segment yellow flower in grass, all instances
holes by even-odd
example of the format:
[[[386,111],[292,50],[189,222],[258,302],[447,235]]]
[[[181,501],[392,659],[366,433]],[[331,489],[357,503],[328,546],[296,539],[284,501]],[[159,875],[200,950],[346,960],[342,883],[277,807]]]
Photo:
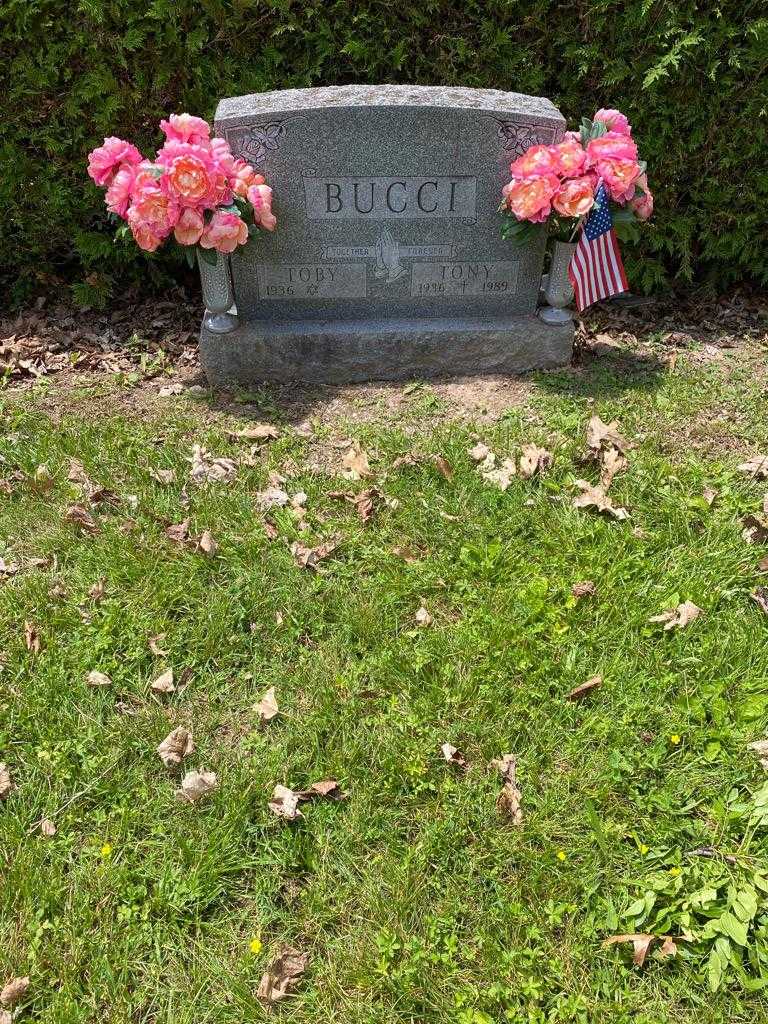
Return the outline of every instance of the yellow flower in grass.
[[[563,850],[559,850],[556,855],[558,860],[562,862],[566,860],[567,859],[567,855],[566,854]]]
[[[649,851],[649,846],[643,843],[641,843],[639,848],[641,855],[646,855]]]
[[[249,946],[250,951],[254,954],[258,954],[262,949],[263,944],[261,940],[258,936],[254,936],[250,941]]]
[[[681,741],[681,736],[678,734],[670,734],[669,739],[670,743],[674,745],[678,745]]]
[[[678,877],[681,873],[681,868],[677,867],[670,868],[668,873],[673,877]]]
[[[102,845],[100,849],[100,854],[103,859],[108,859],[112,856],[113,850],[112,846],[108,841]]]

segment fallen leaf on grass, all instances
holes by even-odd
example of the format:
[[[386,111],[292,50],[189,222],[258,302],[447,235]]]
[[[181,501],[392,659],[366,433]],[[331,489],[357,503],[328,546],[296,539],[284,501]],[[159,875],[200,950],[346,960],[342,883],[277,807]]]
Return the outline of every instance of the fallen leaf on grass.
[[[194,445],[191,458],[190,480],[198,486],[202,486],[208,483],[230,483],[235,477],[237,473],[237,465],[234,460],[224,457],[213,458],[205,449],[198,445]]]
[[[752,599],[765,614],[768,614],[768,588],[760,586],[750,595]]]
[[[67,507],[64,514],[64,521],[76,526],[84,533],[94,534],[99,532],[99,527],[89,511],[81,504],[74,503]]]
[[[432,455],[432,460],[440,473],[448,482],[452,482],[454,475],[454,471],[449,461],[440,455]]]
[[[301,953],[292,947],[284,946],[263,975],[259,984],[256,995],[258,1000],[268,1007],[287,998],[297,987],[298,981],[305,971],[308,959],[308,954]]]
[[[120,500],[115,492],[91,480],[86,473],[82,464],[79,460],[70,457],[69,464],[68,481],[75,483],[79,486],[81,495],[92,505],[108,502],[116,503]]]
[[[342,471],[341,475],[346,479],[351,480],[359,480],[365,477],[369,477],[373,475],[371,471],[367,454],[359,445],[353,444],[345,454],[342,460]]]
[[[484,461],[491,452],[488,446],[481,442],[479,442],[467,451],[472,460],[478,463]]]
[[[586,439],[588,448],[595,456],[602,449],[613,447],[620,452],[625,452],[628,446],[626,439],[622,436],[618,429],[618,421],[614,420],[607,424],[597,415],[593,415],[587,424]]]
[[[148,643],[151,652],[158,657],[167,657],[168,652],[159,645],[166,640],[166,633],[162,633],[149,638]]]
[[[746,462],[738,466],[739,471],[748,475],[754,479],[758,479],[763,480],[768,479],[768,456],[762,456],[758,455]]]
[[[47,838],[53,837],[57,833],[57,828],[55,824],[51,819],[43,818],[39,824],[40,831],[43,836]]]
[[[257,423],[239,431],[226,431],[228,437],[237,440],[244,440],[260,442],[277,439],[280,435],[279,429],[274,425],[267,423]]]
[[[760,760],[760,763],[764,770],[768,771],[768,738],[748,743],[748,749],[753,750],[758,756]]]
[[[209,531],[205,530],[201,535],[197,542],[196,546],[198,550],[208,557],[214,557],[218,549],[218,544]]]
[[[260,725],[264,725],[277,716],[279,710],[275,694],[275,687],[271,686],[266,692],[256,707],[259,718]]]
[[[105,687],[113,685],[110,677],[104,673],[96,670],[91,670],[88,674],[86,678],[87,685],[93,687]]]
[[[40,653],[41,649],[41,642],[38,630],[30,621],[24,621],[24,641],[27,649],[31,654],[36,655]]]
[[[677,944],[671,936],[659,936],[643,933],[626,934],[610,936],[604,940],[603,945],[608,946],[619,943],[632,942],[634,951],[633,956],[633,962],[637,967],[642,967],[652,943],[657,940],[662,942],[659,952],[666,957],[675,955],[677,951]]]
[[[15,788],[7,764],[0,762],[0,800],[5,800]]]
[[[496,486],[504,492],[510,485],[512,479],[516,474],[515,460],[506,457],[501,464],[497,466],[496,461],[496,456],[493,452],[489,452],[484,461],[478,465],[477,469],[481,476],[486,482]]]
[[[193,753],[195,749],[191,732],[182,726],[171,731],[157,747],[157,752],[166,767],[173,767],[182,763],[183,759]]]
[[[17,574],[20,572],[21,568],[19,564],[14,562],[6,563],[4,559],[0,557],[0,577],[9,577]]]
[[[684,628],[696,619],[702,613],[702,609],[697,606],[691,601],[685,601],[675,608],[666,610],[658,615],[650,617],[648,621],[652,623],[664,623],[664,630],[667,631],[676,628]]]
[[[192,804],[197,802],[215,789],[218,784],[217,776],[214,772],[193,770],[185,774],[179,790],[175,791],[175,797],[178,801]]]
[[[567,699],[571,701],[576,701],[580,699],[592,690],[600,686],[603,681],[602,676],[595,675],[569,692]]]
[[[523,445],[519,466],[519,474],[522,479],[530,479],[536,474],[541,475],[553,467],[554,457],[551,452],[534,444]]]
[[[629,513],[625,508],[614,505],[612,500],[601,486],[594,486],[584,480],[575,480],[576,485],[581,489],[582,493],[574,498],[572,502],[574,508],[585,509],[594,507],[598,512],[605,513],[618,520],[625,520],[629,517]]]
[[[304,817],[302,813],[298,808],[299,798],[298,794],[291,789],[278,783],[274,788],[271,799],[268,802],[268,808],[276,815],[287,821],[292,822]]]
[[[422,604],[415,613],[415,620],[418,627],[429,627],[433,622],[433,618],[425,606]]]
[[[615,475],[626,470],[628,462],[625,456],[616,447],[611,447],[602,451],[600,459],[601,465],[600,484],[605,491],[609,488]]]
[[[168,486],[176,481],[176,471],[172,469],[157,469],[159,470],[150,469],[149,472],[150,477],[162,486]]]
[[[315,547],[309,547],[298,541],[294,541],[290,547],[290,551],[298,565],[302,568],[313,570],[317,569],[319,564],[323,559],[327,558],[335,551],[339,543],[335,540],[329,540]]]
[[[275,486],[269,486],[265,490],[261,491],[256,494],[256,501],[262,511],[268,511],[274,508],[284,507],[290,501],[290,497],[286,491],[279,487]]]
[[[102,600],[106,591],[106,578],[101,578],[89,588],[88,594],[91,599],[96,603]]]
[[[523,819],[521,804],[522,795],[516,779],[516,757],[512,754],[503,754],[501,758],[491,762],[492,766],[498,768],[503,780],[503,786],[496,802],[497,810],[501,816],[508,819],[513,825],[518,826],[522,823]]]
[[[764,556],[758,564],[758,571],[763,572],[768,572],[768,556]]]
[[[30,483],[33,491],[39,494],[45,493],[54,486],[54,479],[45,463],[37,466],[36,470],[32,476]]]
[[[0,1003],[3,1007],[10,1008],[20,1001],[25,995],[30,986],[30,978],[26,976],[24,977],[16,977],[6,983],[0,992]]]
[[[468,769],[468,763],[465,757],[456,747],[447,742],[442,744],[440,748],[442,756],[446,762],[455,765],[463,770]]]
[[[175,692],[176,688],[174,684],[173,668],[167,670],[151,682],[151,689],[156,692],[161,693],[170,693]]]
[[[717,497],[719,492],[715,489],[709,486],[704,486],[702,493],[702,497],[708,506],[712,506]]]
[[[337,780],[333,779],[325,779],[314,783],[307,789],[303,790],[299,790],[296,794],[300,800],[307,801],[317,797],[321,797],[339,801],[345,799],[347,794],[341,788]]]
[[[764,515],[749,514],[742,518],[742,531],[741,536],[747,543],[760,545],[768,542],[768,516]]]
[[[579,599],[586,596],[593,596],[596,592],[596,586],[593,581],[588,580],[574,584],[571,589],[572,596]]]

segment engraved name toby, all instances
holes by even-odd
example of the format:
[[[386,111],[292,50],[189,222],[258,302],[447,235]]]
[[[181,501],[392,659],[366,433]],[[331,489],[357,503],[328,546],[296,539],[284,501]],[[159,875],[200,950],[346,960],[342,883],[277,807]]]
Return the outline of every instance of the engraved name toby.
[[[470,176],[373,176],[354,177],[303,177],[306,211],[309,219],[368,219],[455,218],[474,219],[476,215],[476,198],[477,178]]]

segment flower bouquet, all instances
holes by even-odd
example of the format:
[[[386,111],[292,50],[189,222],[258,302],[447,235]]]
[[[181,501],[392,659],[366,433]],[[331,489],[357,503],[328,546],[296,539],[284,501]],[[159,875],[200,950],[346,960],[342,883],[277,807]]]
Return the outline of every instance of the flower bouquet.
[[[135,145],[112,136],[89,154],[88,173],[97,185],[106,189],[105,202],[110,215],[125,222],[118,230],[118,237],[132,237],[142,250],[153,252],[170,239],[184,249],[190,266],[194,265],[194,249],[206,263],[216,264],[217,253],[230,254],[259,229],[274,230],[277,221],[271,209],[272,193],[264,178],[243,160],[234,158],[226,139],[210,137],[210,126],[204,119],[184,113],[159,122],[166,139],[153,160],[145,159]]]
[[[640,160],[627,118],[615,109],[599,109],[592,120],[584,118],[579,132],[567,132],[563,141],[553,145],[533,145],[509,167],[513,178],[503,187],[500,210],[506,215],[501,235],[520,245],[528,241],[538,225],[544,223],[555,238],[546,296],[551,308],[539,313],[549,323],[563,322],[571,317],[563,311],[573,296],[571,285],[576,289],[577,305],[580,310],[601,298],[625,290],[627,286],[615,236],[635,239],[638,222],[647,221],[653,212],[653,197],[648,186],[645,163]],[[578,246],[571,245],[580,227],[584,229]],[[590,286],[579,290],[579,284],[588,278]]]

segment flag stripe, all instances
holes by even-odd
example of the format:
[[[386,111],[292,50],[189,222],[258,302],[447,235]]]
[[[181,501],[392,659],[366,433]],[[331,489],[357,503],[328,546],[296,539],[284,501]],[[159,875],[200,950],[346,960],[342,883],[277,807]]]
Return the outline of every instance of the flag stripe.
[[[595,206],[583,226],[580,237],[568,268],[568,275],[574,290],[577,308],[581,311],[599,300],[626,290],[628,286],[613,225],[605,187],[602,182],[598,186],[595,199]]]

